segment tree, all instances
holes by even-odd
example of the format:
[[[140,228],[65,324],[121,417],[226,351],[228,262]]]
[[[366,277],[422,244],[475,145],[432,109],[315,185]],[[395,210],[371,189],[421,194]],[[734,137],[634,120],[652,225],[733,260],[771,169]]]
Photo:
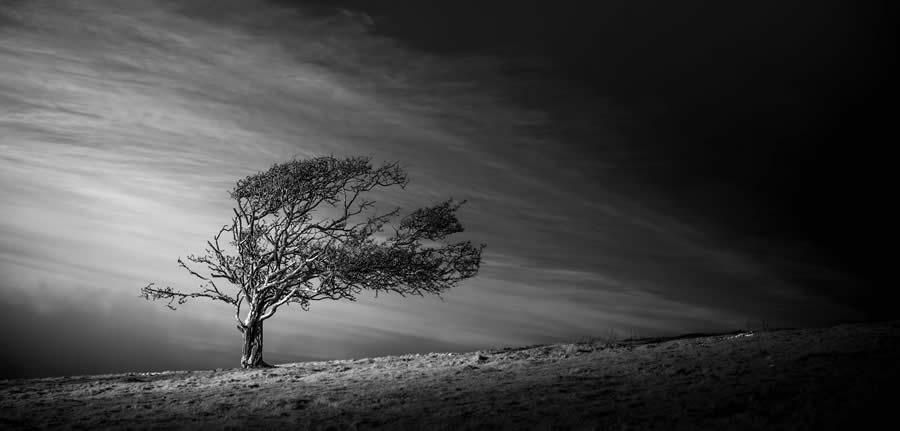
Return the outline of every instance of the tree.
[[[140,291],[147,300],[167,299],[169,308],[193,298],[207,298],[234,306],[238,329],[243,337],[241,364],[244,368],[269,367],[263,359],[263,323],[284,306],[297,303],[305,311],[313,301],[346,299],[353,301],[363,290],[411,295],[437,294],[478,273],[483,245],[474,245],[469,241],[450,243],[445,240],[449,235],[464,231],[455,213],[463,203],[449,199],[431,207],[421,208],[399,218],[400,208],[378,214],[374,201],[363,199],[364,194],[378,188],[407,185],[407,176],[396,162],[374,168],[368,158],[357,157],[343,159],[328,156],[304,160],[291,160],[240,180],[229,193],[236,202],[231,223],[224,225],[208,244],[205,255],[188,255],[187,260],[196,265],[203,265],[208,275],[196,271],[179,257],[177,264],[202,282],[196,291],[179,291],[170,287],[160,288],[151,283]],[[224,280],[231,285],[229,289],[216,283]],[[221,244],[223,234],[231,238],[227,244]],[[246,315],[241,316],[242,305],[246,305]]]

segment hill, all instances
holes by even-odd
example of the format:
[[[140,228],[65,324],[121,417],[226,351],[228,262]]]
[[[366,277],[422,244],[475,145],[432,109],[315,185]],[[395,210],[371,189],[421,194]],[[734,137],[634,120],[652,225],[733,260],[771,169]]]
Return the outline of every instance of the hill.
[[[891,397],[900,384],[900,321],[838,325],[833,327],[782,330],[621,341],[598,339],[583,342],[490,350],[463,354],[443,353],[286,364],[271,369],[158,372],[0,381],[0,429],[58,428],[201,429],[274,429],[353,430],[383,429],[436,430],[481,429],[601,430],[672,429],[851,429],[891,416]]]

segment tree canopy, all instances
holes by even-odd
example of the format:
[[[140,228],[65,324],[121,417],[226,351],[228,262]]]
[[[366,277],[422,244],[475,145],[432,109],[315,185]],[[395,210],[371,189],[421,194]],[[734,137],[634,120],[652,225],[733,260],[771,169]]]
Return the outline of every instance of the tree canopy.
[[[408,185],[407,175],[396,162],[373,167],[370,159],[363,157],[340,158],[326,156],[277,164],[267,170],[241,179],[229,193],[236,203],[230,223],[224,225],[207,244],[204,255],[187,255],[188,264],[179,257],[178,265],[203,282],[198,290],[184,291],[149,284],[141,290],[147,300],[167,299],[170,309],[193,298],[206,298],[234,305],[239,330],[245,337],[245,354],[241,363],[246,367],[262,366],[262,322],[270,318],[284,305],[295,304],[308,311],[312,301],[354,299],[364,290],[411,295],[437,294],[478,273],[483,245],[475,245],[470,241],[448,242],[446,237],[464,230],[455,213],[465,201],[448,200],[401,215],[401,208],[378,213],[374,202],[363,195],[378,188]],[[258,357],[246,357],[254,342],[258,342]],[[242,317],[242,306],[246,306],[246,314]]]

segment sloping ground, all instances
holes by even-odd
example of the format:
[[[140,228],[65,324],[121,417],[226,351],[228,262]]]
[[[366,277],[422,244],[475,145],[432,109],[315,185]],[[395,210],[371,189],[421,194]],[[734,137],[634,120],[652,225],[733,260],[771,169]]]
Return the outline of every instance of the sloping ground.
[[[836,327],[610,343],[602,341],[454,354],[437,354],[289,364],[272,369],[150,373],[0,381],[0,429],[54,428],[205,429],[423,429],[446,430],[469,429],[667,429],[788,429],[792,430],[859,429],[889,415],[900,380],[900,322],[841,325]]]

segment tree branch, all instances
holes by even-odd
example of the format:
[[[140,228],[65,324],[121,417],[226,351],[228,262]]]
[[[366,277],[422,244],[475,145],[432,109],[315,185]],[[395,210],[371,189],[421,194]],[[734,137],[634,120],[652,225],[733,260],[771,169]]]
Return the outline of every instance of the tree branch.
[[[171,304],[176,303],[180,305],[186,303],[188,299],[203,297],[228,303],[234,305],[236,300],[225,295],[217,295],[212,293],[200,292],[184,292],[176,291],[170,287],[160,288],[154,288],[154,283],[150,283],[141,290],[141,297],[148,300],[169,299],[167,306],[171,309],[177,309]]]

